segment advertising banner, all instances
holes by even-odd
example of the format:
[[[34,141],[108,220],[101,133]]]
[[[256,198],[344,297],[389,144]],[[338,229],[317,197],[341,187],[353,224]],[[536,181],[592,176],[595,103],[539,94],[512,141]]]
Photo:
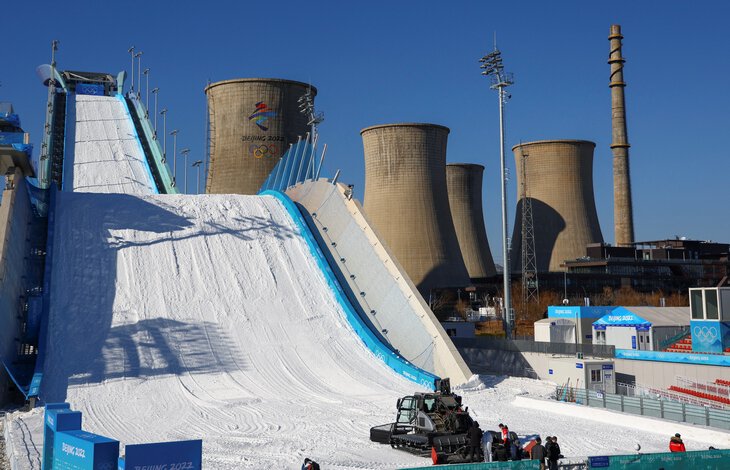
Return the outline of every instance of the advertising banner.
[[[85,95],[90,95],[105,96],[104,84],[90,84],[80,83],[76,85],[76,94]]]
[[[130,445],[125,446],[125,457],[119,459],[118,470],[155,469],[184,470],[200,470],[202,466],[202,440],[183,441]]]
[[[712,365],[723,366],[730,366],[730,355],[699,354],[687,353],[678,353],[658,351],[615,349],[615,359],[624,359],[681,363]]]
[[[104,469],[113,470],[119,456],[119,442],[108,438],[83,431],[78,431],[57,432],[55,437],[54,448],[53,469],[76,470],[91,470]]]
[[[617,455],[589,457],[588,468],[599,468],[609,470],[622,470],[626,469],[645,470],[661,469],[666,470],[700,469],[707,470],[718,470],[730,468],[730,450],[711,450],[703,451],[677,452],[625,455]]]

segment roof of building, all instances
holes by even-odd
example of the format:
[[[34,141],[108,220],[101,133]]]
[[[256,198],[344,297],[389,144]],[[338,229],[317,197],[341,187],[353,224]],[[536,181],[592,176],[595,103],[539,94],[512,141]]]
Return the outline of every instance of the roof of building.
[[[635,326],[643,321],[655,327],[660,326],[689,326],[690,318],[690,307],[630,307],[617,307],[594,323],[616,326]]]

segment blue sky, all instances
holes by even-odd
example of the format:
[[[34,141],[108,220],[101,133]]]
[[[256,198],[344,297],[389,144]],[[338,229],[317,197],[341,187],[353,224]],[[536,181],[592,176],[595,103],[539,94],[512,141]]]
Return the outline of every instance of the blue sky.
[[[317,107],[326,113],[320,138],[329,145],[325,175],[341,168],[344,179],[354,183],[358,198],[364,185],[363,150],[359,130],[367,126],[393,122],[432,122],[450,127],[447,161],[485,164],[485,220],[493,253],[498,263],[501,256],[498,117],[495,95],[479,72],[477,59],[491,50],[495,30],[507,69],[516,76],[507,108],[507,145],[542,139],[586,139],[596,142],[594,180],[596,203],[605,240],[613,242],[613,213],[610,102],[607,35],[611,24],[623,25],[625,73],[636,239],[647,240],[681,235],[691,238],[730,242],[730,211],[727,200],[730,153],[726,140],[730,130],[730,37],[727,33],[730,7],[726,2],[634,1],[591,2],[583,1],[374,1],[364,2],[326,1],[91,2],[80,0],[61,6],[56,2],[15,2],[4,5],[4,62],[0,70],[0,101],[12,101],[34,143],[39,144],[46,94],[35,74],[35,66],[49,61],[51,39],[60,39],[59,69],[117,72],[131,66],[127,49],[133,45],[144,52],[142,66],[150,68],[151,87],[160,87],[160,106],[169,107],[168,129],[180,128],[178,148],[191,147],[191,161],[204,156],[206,82],[241,77],[278,77],[310,82],[318,88]],[[516,191],[514,177],[509,182],[509,212],[514,216]],[[514,171],[512,152],[508,153],[508,166]]]

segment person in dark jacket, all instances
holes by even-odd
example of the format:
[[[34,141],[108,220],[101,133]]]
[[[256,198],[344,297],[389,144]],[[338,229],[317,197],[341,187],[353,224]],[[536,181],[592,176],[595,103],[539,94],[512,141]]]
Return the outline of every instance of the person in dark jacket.
[[[684,444],[679,433],[677,433],[670,439],[669,448],[670,452],[687,452]]]
[[[483,434],[482,430],[481,430],[477,421],[473,421],[471,426],[468,432],[469,442],[469,447],[468,460],[471,462],[476,462],[481,461],[480,454],[481,446],[481,442]]]
[[[538,436],[535,440],[535,445],[531,448],[530,453],[530,460],[539,460],[540,470],[545,470],[545,462],[547,454],[545,447],[541,444],[541,438]]]
[[[559,445],[557,441],[557,437],[553,436],[550,443],[549,447],[546,446],[548,461],[548,466],[549,470],[558,470],[558,460],[562,457]]]

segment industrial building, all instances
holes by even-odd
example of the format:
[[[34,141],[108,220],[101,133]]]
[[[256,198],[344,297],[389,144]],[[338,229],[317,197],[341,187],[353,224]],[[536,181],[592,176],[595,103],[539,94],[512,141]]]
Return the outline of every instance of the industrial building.
[[[449,128],[440,125],[417,123],[403,123],[372,126],[361,131],[364,146],[365,170],[364,210],[374,228],[402,266],[424,297],[428,298],[433,288],[463,287],[469,285],[469,277],[458,242],[449,205],[446,177],[446,151]]]
[[[301,82],[280,79],[247,78],[213,82],[205,88],[208,105],[209,127],[209,152],[210,158],[206,188],[206,193],[247,194],[256,194],[263,183],[289,146],[309,131],[308,117],[300,111],[299,99],[309,91],[313,97],[317,93],[316,88]]]
[[[678,237],[674,239],[636,242],[631,246],[618,247],[602,243],[588,245],[583,255],[575,259],[566,260],[564,264],[568,274],[568,283],[578,284],[589,293],[600,292],[603,287],[617,288],[629,287],[641,292],[660,290],[664,292],[683,292],[692,287],[706,287],[717,286],[723,278],[730,277],[730,244],[695,240],[689,240]],[[561,280],[556,278],[557,284],[559,289]]]
[[[467,271],[472,281],[476,282],[496,275],[496,271],[489,245],[485,228],[482,199],[483,166],[477,164],[454,163],[446,165],[447,185],[450,209],[458,241]]]
[[[523,192],[531,200],[534,232],[534,245],[537,272],[564,270],[563,264],[566,259],[575,259],[583,255],[588,244],[603,242],[594,200],[593,181],[593,157],[594,143],[582,140],[547,140],[519,144],[513,147],[517,171],[517,188],[526,188],[519,189],[511,256],[512,270],[521,271]]]

